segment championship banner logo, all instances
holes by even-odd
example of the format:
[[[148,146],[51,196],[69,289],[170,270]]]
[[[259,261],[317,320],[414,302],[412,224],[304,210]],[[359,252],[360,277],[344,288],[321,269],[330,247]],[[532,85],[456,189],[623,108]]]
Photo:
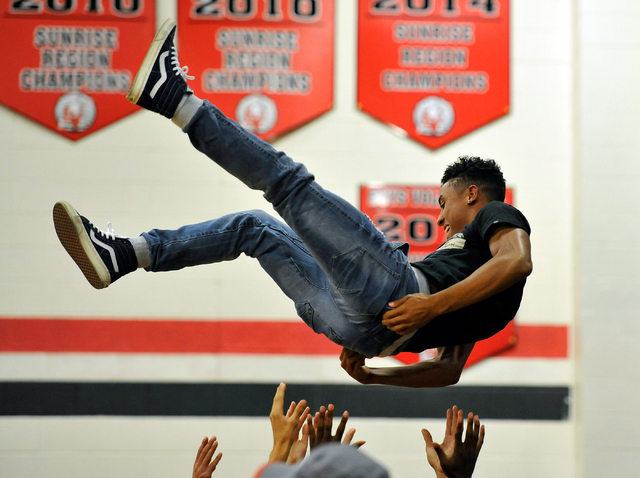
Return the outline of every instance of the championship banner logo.
[[[396,126],[414,140],[434,150],[508,113],[509,107],[509,0],[359,0],[358,55],[358,108],[385,123]]]
[[[425,256],[436,250],[446,239],[445,231],[436,224],[440,211],[439,200],[441,186],[380,185],[366,185],[360,187],[360,209],[369,216],[375,225],[384,233],[386,238],[392,241],[402,241],[410,244],[409,262],[417,262],[423,260]],[[468,366],[498,353],[515,344],[517,339],[515,321],[511,321],[501,332],[476,344],[466,364]],[[435,349],[416,354],[404,352],[394,357],[404,363],[413,363],[435,357]],[[505,201],[513,206],[513,190],[507,187]]]
[[[333,105],[334,21],[334,0],[178,0],[178,38],[181,63],[189,67],[189,74],[196,77],[189,85],[199,97],[208,99],[229,117],[234,119],[246,129],[268,141],[287,133],[331,110]]]
[[[13,0],[3,2],[0,20],[0,56],[3,61],[3,72],[0,76],[0,103],[71,140],[78,140],[138,110],[136,106],[126,101],[125,95],[155,33],[155,0]]]

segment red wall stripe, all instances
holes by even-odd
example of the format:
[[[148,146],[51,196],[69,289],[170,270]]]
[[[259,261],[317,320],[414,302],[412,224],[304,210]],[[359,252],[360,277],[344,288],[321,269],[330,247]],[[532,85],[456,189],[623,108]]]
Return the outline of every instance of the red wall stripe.
[[[275,321],[205,321],[139,320],[12,318],[0,318],[0,352],[68,352],[101,353],[183,353],[258,354],[335,355],[340,352],[340,347],[322,336],[316,334],[303,322]],[[518,340],[515,346],[499,355],[506,357],[541,357],[566,358],[568,353],[567,346],[567,326],[551,326],[517,325]]]
[[[500,357],[527,357],[550,358],[564,358],[568,357],[568,343],[569,337],[567,326],[517,325],[517,329],[516,333],[517,339],[515,346],[500,353]]]

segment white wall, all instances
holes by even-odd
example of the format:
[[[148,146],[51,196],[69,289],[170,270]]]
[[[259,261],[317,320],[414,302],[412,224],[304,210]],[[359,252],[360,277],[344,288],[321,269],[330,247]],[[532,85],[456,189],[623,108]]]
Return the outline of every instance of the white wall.
[[[110,220],[119,234],[135,234],[154,227],[171,228],[241,209],[269,207],[258,193],[249,191],[191,148],[186,136],[162,117],[142,111],[74,144],[6,109],[0,107],[0,316],[28,317],[218,319],[295,319],[293,307],[251,259],[154,276],[140,271],[100,292],[88,286],[57,241],[51,224],[51,208],[57,199],[67,199],[102,228]],[[530,278],[519,317],[519,323],[573,325],[574,307],[573,221],[574,217],[574,74],[586,74],[587,62],[578,71],[574,62],[574,3],[569,0],[511,0],[512,110],[509,115],[433,153],[393,132],[355,109],[356,3],[344,0],[337,2],[336,75],[335,107],[332,112],[278,141],[275,145],[308,166],[322,185],[357,204],[358,185],[371,181],[437,184],[445,166],[464,153],[492,157],[502,165],[508,184],[516,190],[516,203],[533,225],[534,274]],[[267,456],[270,437],[267,419],[51,418],[15,417],[0,419],[0,475],[9,477],[54,476],[188,476],[197,445],[204,435],[216,433],[226,454],[219,476],[248,476]],[[301,381],[318,370],[321,382],[349,382],[334,359],[290,361],[276,358],[180,357],[0,353],[0,380],[133,380],[156,379],[193,381],[230,379],[226,368],[209,366],[211,361],[235,360],[248,366],[243,379]],[[475,477],[572,477],[576,475],[574,419],[561,422],[487,422],[488,436]],[[366,449],[386,463],[397,477],[431,476],[424,460],[419,428],[428,426],[440,440],[445,422],[433,420],[370,420],[353,418],[361,437],[369,441]],[[494,360],[468,370],[462,384],[573,385],[573,360]],[[584,368],[585,390],[596,389],[604,370]],[[158,22],[174,12],[173,2],[158,2]],[[604,273],[595,269],[587,285],[602,291]],[[588,441],[579,440],[590,463],[598,458]],[[582,135],[595,140],[598,134],[620,134],[616,129],[602,133],[596,127]],[[584,199],[600,205],[604,189],[598,187],[598,194]],[[597,299],[581,280],[585,301]],[[610,104],[598,101],[597,107],[614,114]],[[601,421],[586,429],[595,438]],[[630,317],[631,310],[620,304],[620,315]],[[611,246],[630,248],[630,242],[611,242]],[[630,120],[625,138],[634,138]],[[612,383],[621,388],[626,382],[621,378]],[[590,251],[585,241],[581,259]],[[581,23],[583,35],[592,27]],[[591,217],[594,222],[611,210]],[[597,305],[589,306],[596,320]],[[595,18],[582,11],[581,19]],[[579,153],[588,160],[584,146]]]
[[[633,0],[605,4],[591,0],[581,0],[578,4],[580,66],[578,95],[580,143],[576,173],[579,210],[575,240],[579,263],[577,321],[579,363],[578,376],[578,448],[581,452],[581,476],[637,476],[640,465],[640,441],[633,423],[633,416],[640,401],[640,376],[637,365],[639,355],[637,345],[640,334],[637,287],[640,256],[635,239],[640,232],[640,207],[636,197],[636,186],[640,178],[640,128],[640,32],[637,27],[640,17],[640,4]]]

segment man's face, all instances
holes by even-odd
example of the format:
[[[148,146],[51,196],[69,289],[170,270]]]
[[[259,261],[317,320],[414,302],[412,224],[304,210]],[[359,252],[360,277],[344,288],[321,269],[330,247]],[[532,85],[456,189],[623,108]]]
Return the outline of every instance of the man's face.
[[[469,217],[470,209],[465,195],[466,189],[458,191],[451,180],[444,184],[441,189],[441,193],[439,200],[441,211],[437,221],[438,226],[443,227],[446,234],[447,239],[462,231],[469,222]]]

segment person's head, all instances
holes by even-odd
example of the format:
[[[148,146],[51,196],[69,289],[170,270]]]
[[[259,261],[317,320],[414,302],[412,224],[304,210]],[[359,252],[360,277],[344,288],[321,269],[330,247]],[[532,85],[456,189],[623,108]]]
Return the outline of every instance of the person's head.
[[[278,463],[268,466],[260,473],[259,478],[390,478],[386,469],[355,447],[344,444],[334,443],[328,443],[320,446],[313,450],[309,457],[305,458],[300,466]]]
[[[445,229],[447,239],[462,231],[465,226],[471,222],[477,213],[483,206],[492,201],[504,201],[506,188],[505,180],[498,164],[493,160],[489,159],[485,160],[478,157],[460,156],[457,161],[451,164],[446,168],[441,181],[441,194],[439,200],[441,211],[437,223]]]

